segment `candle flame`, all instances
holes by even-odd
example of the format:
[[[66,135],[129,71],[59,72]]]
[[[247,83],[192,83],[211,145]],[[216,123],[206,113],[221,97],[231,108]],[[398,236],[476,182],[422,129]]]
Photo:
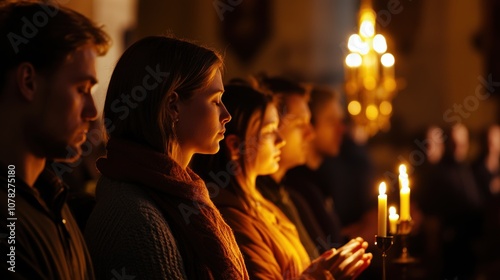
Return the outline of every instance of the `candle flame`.
[[[393,206],[392,205],[389,209],[389,214],[391,215],[395,215],[396,213],[396,208]]]
[[[381,182],[379,186],[379,193],[380,195],[384,195],[386,192],[386,184],[385,182]]]
[[[399,173],[402,174],[406,174],[406,170],[407,170],[405,165],[403,164],[402,163],[399,167]]]

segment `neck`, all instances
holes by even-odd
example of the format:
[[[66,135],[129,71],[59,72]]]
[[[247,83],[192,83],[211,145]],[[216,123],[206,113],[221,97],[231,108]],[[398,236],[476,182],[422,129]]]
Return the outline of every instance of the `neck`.
[[[21,142],[15,141],[8,141],[4,141],[3,140],[4,144],[0,146],[0,159],[4,165],[11,165],[15,166],[15,177],[24,181],[28,186],[33,187],[36,180],[43,170],[46,160],[47,159],[38,157],[28,151],[26,148],[22,147]]]
[[[315,149],[311,147],[310,151],[308,154],[306,162],[306,166],[307,166],[312,170],[316,170],[319,168],[323,161],[323,156]]]
[[[236,175],[236,179],[238,183],[241,187],[243,191],[243,192],[252,197],[257,197],[258,191],[256,187],[256,181],[257,175],[255,174],[248,175],[247,173],[247,176],[243,175],[241,172]]]
[[[289,168],[282,168],[280,164],[280,167],[277,172],[276,172],[272,174],[271,173],[271,177],[275,182],[280,183],[285,175],[288,169]]]
[[[173,160],[174,160],[184,169],[186,169],[194,153],[192,152],[183,150],[181,147],[177,147],[173,152],[172,155]]]

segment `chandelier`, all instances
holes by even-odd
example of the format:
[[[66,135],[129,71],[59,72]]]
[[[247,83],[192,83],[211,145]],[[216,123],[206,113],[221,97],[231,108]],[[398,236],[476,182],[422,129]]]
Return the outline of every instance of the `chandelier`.
[[[395,78],[394,69],[395,58],[392,54],[387,52],[387,43],[384,36],[376,33],[376,14],[372,9],[370,1],[363,0],[361,4],[359,15],[359,33],[350,35],[348,42],[348,48],[350,52],[345,59],[345,88],[347,104],[347,109],[353,120],[356,127],[360,128],[366,132],[367,136],[374,136],[379,130],[388,131],[390,127],[390,117],[392,113],[392,106],[391,101],[395,95],[397,86]]]

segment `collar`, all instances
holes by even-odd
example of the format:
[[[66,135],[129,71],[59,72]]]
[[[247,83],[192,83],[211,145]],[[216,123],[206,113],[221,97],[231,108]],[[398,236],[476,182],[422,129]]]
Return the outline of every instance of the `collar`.
[[[49,169],[47,164],[42,172],[38,177],[33,187],[28,186],[26,182],[17,177],[15,181],[16,191],[24,196],[22,197],[27,200],[32,205],[40,208],[52,215],[60,216],[61,211],[63,206],[66,201],[68,194],[68,187],[57,177],[53,171]],[[8,173],[3,171],[0,177],[3,181],[7,181],[7,177],[3,175]],[[7,171],[8,167],[2,164],[2,170]],[[9,185],[6,184],[1,187],[5,188]]]

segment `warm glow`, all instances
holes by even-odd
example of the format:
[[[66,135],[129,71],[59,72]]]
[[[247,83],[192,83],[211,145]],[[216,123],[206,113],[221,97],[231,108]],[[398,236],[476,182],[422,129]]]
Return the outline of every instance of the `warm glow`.
[[[347,110],[351,116],[355,116],[353,120],[356,126],[361,127],[364,131],[365,135],[372,137],[379,131],[387,131],[390,126],[390,119],[394,110],[392,103],[395,93],[398,89],[399,80],[396,80],[395,58],[394,55],[388,52],[388,42],[384,35],[377,33],[377,13],[373,10],[371,1],[362,1],[360,6],[357,29],[358,27],[358,32],[349,36],[347,42],[348,53],[346,54],[344,66],[345,72],[345,85]]]
[[[385,182],[381,182],[379,186],[379,194],[381,195],[385,195],[386,191],[386,184]]]
[[[402,174],[406,174],[407,170],[405,165],[403,164],[402,163],[399,167],[399,173]]]
[[[379,107],[380,111],[380,113],[383,115],[390,115],[392,111],[392,107],[391,103],[387,101],[383,101],[383,103],[382,101]]]
[[[390,206],[389,211],[389,215],[391,215],[392,216],[396,214],[396,208],[394,206]]]
[[[362,63],[362,58],[359,54],[355,53],[350,53],[352,54],[347,55],[345,61],[347,66],[352,68],[357,67],[359,67]]]
[[[386,67],[390,67],[394,65],[395,61],[395,59],[393,55],[389,53],[385,53],[387,54],[382,55],[381,60],[382,65]]]
[[[348,49],[352,52],[360,52],[360,50],[362,46],[363,43],[361,37],[357,34],[353,34],[349,37],[348,44]]]
[[[363,20],[360,26],[360,34],[365,37],[372,37],[374,34],[375,32],[374,23],[368,20]]]
[[[370,120],[376,120],[378,116],[378,110],[376,106],[372,104],[373,105],[368,105],[368,107],[366,109],[366,117]]]
[[[359,49],[359,53],[363,55],[365,55],[369,53],[370,49],[370,47],[368,43],[364,42],[362,42]]]
[[[373,39],[373,47],[376,52],[380,54],[385,53],[387,50],[387,44],[385,39],[383,35],[379,34],[377,34]]]
[[[357,101],[351,101],[348,105],[348,111],[351,115],[355,116],[359,114],[361,111],[361,104]]]
[[[364,77],[363,82],[364,87],[368,90],[372,90],[375,89],[376,85],[376,81],[374,77],[370,76],[366,76],[368,77]]]

